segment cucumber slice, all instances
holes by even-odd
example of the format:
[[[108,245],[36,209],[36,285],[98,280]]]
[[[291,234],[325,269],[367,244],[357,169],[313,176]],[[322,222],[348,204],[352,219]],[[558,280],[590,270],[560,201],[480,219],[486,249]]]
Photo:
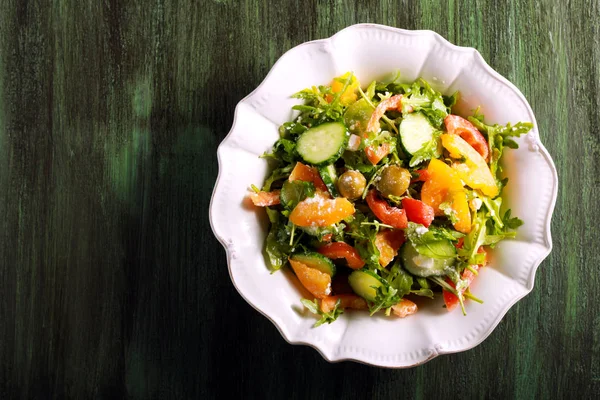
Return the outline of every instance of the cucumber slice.
[[[353,291],[358,295],[368,301],[374,302],[375,301],[378,288],[384,285],[379,276],[373,272],[368,270],[363,269],[361,270],[354,271],[348,276],[348,281]]]
[[[324,256],[318,253],[314,252],[307,252],[305,253],[295,254],[290,257],[292,260],[297,261],[304,264],[309,267],[316,269],[331,276],[335,275],[336,270],[335,266],[331,260]]]
[[[417,112],[406,115],[403,119],[400,125],[400,137],[402,145],[405,151],[412,155],[427,146],[433,139],[436,129],[430,124],[428,119],[421,112]]]
[[[365,132],[370,118],[374,109],[374,108],[363,98],[351,104],[344,113],[344,122],[352,134],[360,135]]]
[[[400,252],[404,268],[414,275],[420,277],[441,276],[446,275],[446,269],[454,264],[454,259],[436,259],[422,255],[415,248],[408,240],[403,246]]]
[[[300,135],[297,142],[296,150],[305,162],[318,166],[330,164],[334,163],[342,154],[347,144],[349,135],[346,128],[342,123],[336,122],[332,122],[319,125],[309,129]]]
[[[337,172],[333,164],[329,164],[329,165],[318,167],[319,173],[329,192],[334,198],[339,196],[336,185],[338,177],[337,176]]]

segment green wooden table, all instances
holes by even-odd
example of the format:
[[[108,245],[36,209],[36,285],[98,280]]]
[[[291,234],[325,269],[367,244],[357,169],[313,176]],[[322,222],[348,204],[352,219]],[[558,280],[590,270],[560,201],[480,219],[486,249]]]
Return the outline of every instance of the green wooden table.
[[[544,398],[551,397],[596,398],[600,393],[600,286],[598,233],[600,184],[600,6],[598,0],[568,2],[523,0],[511,2],[371,1],[351,4],[341,1],[291,2],[242,1],[43,1],[7,0],[0,2],[0,398],[229,398],[229,394],[244,398]],[[440,357],[420,367],[407,370],[385,370],[347,362],[328,365],[314,349],[286,344],[272,323],[251,308],[236,292],[228,275],[224,252],[209,228],[208,205],[217,172],[216,147],[230,129],[235,104],[258,85],[282,52],[307,40],[328,37],[345,26],[359,22],[374,22],[409,29],[432,29],[458,45],[477,47],[489,64],[519,87],[536,113],[541,138],[554,158],[561,182],[552,225],[555,249],[539,268],[534,291],[511,309],[486,342],[464,353]]]

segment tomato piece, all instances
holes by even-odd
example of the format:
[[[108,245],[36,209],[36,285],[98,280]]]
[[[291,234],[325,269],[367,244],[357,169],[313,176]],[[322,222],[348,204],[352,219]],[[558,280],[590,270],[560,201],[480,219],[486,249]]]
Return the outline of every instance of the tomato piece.
[[[392,313],[398,317],[403,318],[409,315],[416,313],[418,309],[417,305],[413,302],[407,299],[403,299],[397,304],[392,307]]]
[[[270,192],[266,192],[262,191],[251,193],[248,196],[252,202],[256,206],[264,207],[268,206],[272,206],[280,204],[280,190],[275,190]]]
[[[313,167],[304,164],[300,162],[297,162],[289,177],[289,181],[299,180],[307,182],[312,182],[317,190],[328,193],[328,190],[319,173],[317,169]]]
[[[354,206],[346,199],[341,197],[333,199],[326,198],[321,194],[317,193],[314,197],[307,198],[298,203],[290,214],[289,219],[292,223],[298,226],[305,227],[311,226],[322,227],[329,226],[339,222],[343,219],[354,214]]]
[[[331,276],[314,268],[311,268],[304,264],[295,260],[289,259],[289,261],[296,275],[302,284],[311,294],[317,298],[323,298],[331,293]]]
[[[399,250],[405,241],[405,237],[403,231],[399,230],[382,230],[376,234],[375,245],[378,249],[380,253],[379,262],[385,268],[397,255]]]
[[[333,259],[338,259],[345,258],[349,268],[355,269],[359,269],[363,267],[365,263],[361,258],[360,255],[356,249],[348,244],[343,242],[333,242],[335,243],[330,243],[323,246],[318,249],[318,252],[328,258]]]
[[[340,294],[342,295],[328,296],[321,299],[321,303],[320,307],[323,312],[331,312],[335,307],[335,305],[339,299],[340,300],[340,304],[339,308],[344,309],[348,308],[352,309],[363,310],[367,310],[368,306],[365,300],[359,296],[352,294]]]
[[[430,175],[427,169],[423,169],[415,171],[417,173],[418,177],[414,179],[411,180],[411,183],[419,182],[424,182],[430,179]]]
[[[463,139],[481,155],[486,161],[489,160],[489,147],[487,141],[477,128],[469,121],[457,115],[448,115],[444,121],[447,130],[449,134],[455,134],[459,136]]]
[[[365,152],[368,160],[374,165],[378,164],[382,159],[390,153],[391,149],[389,143],[384,143],[379,146],[375,149],[372,145],[365,148]]]
[[[381,129],[379,121],[384,115],[388,110],[396,110],[401,111],[402,105],[402,95],[394,95],[387,99],[380,102],[375,109],[372,114],[367,125],[367,132],[378,133]]]
[[[408,226],[408,222],[405,210],[400,208],[389,205],[386,200],[379,197],[375,189],[371,189],[366,196],[366,200],[369,207],[378,219],[383,223],[398,229],[406,229]]]
[[[402,206],[404,210],[406,210],[407,217],[409,221],[421,224],[425,226],[425,227],[429,227],[435,217],[434,210],[432,207],[419,200],[408,198],[403,198],[402,201]]]

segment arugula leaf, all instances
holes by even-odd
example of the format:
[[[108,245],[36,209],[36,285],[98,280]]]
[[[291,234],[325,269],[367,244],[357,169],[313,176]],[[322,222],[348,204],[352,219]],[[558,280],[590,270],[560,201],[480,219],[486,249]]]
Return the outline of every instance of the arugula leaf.
[[[299,120],[301,121],[303,117],[298,117],[295,122],[286,122],[279,127],[279,133],[282,138],[287,138],[287,139],[295,137],[302,133],[308,129],[308,127],[300,123]]]
[[[285,208],[289,210],[293,210],[299,202],[303,200],[308,197],[313,197],[315,194],[315,187],[313,183],[299,180],[289,181],[289,180],[284,182],[280,193],[280,197],[281,203]]]
[[[377,166],[370,163],[367,158],[364,151],[345,151],[342,155],[342,159],[344,160],[346,168],[350,169],[357,170],[365,175],[369,175],[373,173],[377,170]]]
[[[441,129],[444,119],[449,114],[452,101],[449,107],[446,103],[441,93],[436,91],[423,79],[419,79],[409,86],[405,85],[403,88],[406,95],[402,102],[402,113],[414,112],[419,111],[425,115],[436,129]]]
[[[458,254],[462,261],[468,265],[481,264],[482,262],[481,257],[485,255],[477,253],[479,247],[483,245],[485,241],[487,230],[486,222],[488,218],[482,210],[476,213],[476,214],[472,229],[470,233],[464,237],[463,245],[461,249],[458,250]]]
[[[270,268],[273,272],[279,270],[285,263],[287,259],[287,255],[281,248],[277,239],[277,227],[273,224],[266,239],[265,246],[265,254]]]
[[[262,191],[267,191],[265,192],[271,191],[271,187],[273,184],[275,182],[285,178],[286,179],[288,178],[295,164],[290,164],[284,167],[274,169],[266,180],[263,186]]]
[[[302,304],[312,313],[322,317],[312,327],[317,327],[325,323],[329,324],[333,322],[343,313],[343,309],[339,308],[341,302],[339,298],[334,307],[334,309],[327,313],[322,311],[319,306],[316,298],[313,302],[307,299],[301,299]]]
[[[393,306],[397,304],[402,298],[398,295],[398,290],[390,285],[388,282],[382,279],[383,285],[378,287],[376,293],[375,302],[369,302],[369,308],[371,317],[377,312],[382,309],[388,309]]]
[[[345,110],[345,106],[340,101],[341,95],[345,92],[349,85],[357,80],[351,72],[343,81],[343,88],[339,92],[333,93],[330,86],[323,86],[307,88],[293,95],[291,97],[305,100],[305,104],[293,106],[292,109],[302,112],[298,118],[307,123],[308,127],[320,124],[326,122],[336,121],[341,119]],[[331,102],[326,101],[330,98]]]
[[[413,277],[408,273],[401,268],[399,259],[397,259],[391,269],[389,274],[386,278],[390,285],[397,290],[397,295],[401,298],[406,295],[410,293],[413,283]]]
[[[505,184],[500,177],[502,169],[499,163],[505,146],[514,149],[518,148],[518,144],[509,137],[519,137],[528,132],[533,128],[533,124],[529,122],[519,122],[513,126],[511,123],[504,125],[495,124],[493,125],[486,125],[483,121],[485,116],[476,112],[474,116],[467,118],[471,123],[486,136],[488,143],[491,156],[489,164],[493,176],[495,177],[500,188],[502,188]]]
[[[371,132],[367,132],[361,141],[360,150],[364,150],[368,147],[378,147],[384,143],[389,143],[391,148],[395,148],[397,144],[397,140],[396,137],[391,135],[389,131],[382,131],[381,133],[377,134]]]
[[[453,229],[450,229],[446,227],[441,226],[431,225],[428,230],[433,233],[435,237],[440,239],[444,238],[454,242],[465,236],[466,235]]]
[[[413,155],[409,163],[409,167],[413,167],[425,161],[429,160],[433,158],[439,158],[441,155],[441,143],[440,139],[441,131],[435,131],[432,140],[416,152]]]
[[[375,95],[376,86],[377,82],[376,81],[372,81],[367,88],[366,93],[365,91],[365,96],[368,100],[372,100]]]
[[[502,220],[500,212],[500,208],[502,203],[502,198],[498,197],[492,200],[490,197],[484,196],[480,196],[481,199],[487,210],[488,210],[489,216],[499,228],[503,228],[504,224]]]
[[[291,252],[291,248],[288,244],[287,246],[288,240],[281,241],[282,236],[287,236],[285,225],[281,221],[279,212],[269,207],[266,207],[267,214],[271,223],[271,226],[265,242],[264,254],[272,272],[279,270],[287,261],[288,257]]]
[[[369,222],[365,214],[357,209],[352,217],[347,218],[346,220],[348,227],[346,234],[354,239],[355,243],[354,247],[356,248],[360,255],[369,268],[378,269],[380,268],[379,258],[380,254],[379,250],[375,244],[376,235],[378,232],[378,226],[369,224],[364,224]]]
[[[345,230],[346,225],[341,222],[325,227],[311,227],[313,226],[306,227],[302,227],[302,230],[308,234],[317,238],[319,242],[323,241],[324,236],[331,234],[333,237],[332,239],[335,241],[343,241],[345,233],[344,228]]]
[[[509,208],[502,217],[503,226],[502,228],[495,224],[491,219],[487,221],[488,231],[493,233],[487,235],[484,242],[484,245],[488,245],[493,248],[495,244],[502,240],[506,238],[513,238],[517,235],[515,230],[520,226],[523,225],[523,221],[516,217],[511,217],[511,211]]]
[[[409,222],[408,227],[405,232],[408,238],[419,254],[436,259],[448,259],[456,257],[456,248],[448,238],[438,233],[434,230],[427,229],[423,225]]]

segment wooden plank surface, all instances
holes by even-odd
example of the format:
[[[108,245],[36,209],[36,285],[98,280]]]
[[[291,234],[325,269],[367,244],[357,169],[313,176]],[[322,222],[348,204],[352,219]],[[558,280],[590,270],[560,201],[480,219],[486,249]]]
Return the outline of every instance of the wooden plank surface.
[[[0,398],[227,398],[231,395],[246,398],[543,398],[552,397],[594,398],[600,394],[600,259],[598,251],[600,124],[600,6],[598,1],[366,1],[180,1],[5,0],[0,3]],[[210,231],[207,208],[217,172],[216,148],[231,126],[235,104],[260,83],[278,57],[291,47],[308,40],[326,37],[356,22],[374,22],[409,29],[432,29],[456,44],[478,48],[490,65],[518,86],[529,101],[537,117],[541,138],[555,160],[561,182],[552,227],[554,250],[537,272],[535,290],[511,309],[486,342],[465,353],[440,357],[421,367],[401,371],[379,369],[353,363],[328,364],[312,348],[288,345],[271,323],[245,303],[231,284],[223,250]]]

